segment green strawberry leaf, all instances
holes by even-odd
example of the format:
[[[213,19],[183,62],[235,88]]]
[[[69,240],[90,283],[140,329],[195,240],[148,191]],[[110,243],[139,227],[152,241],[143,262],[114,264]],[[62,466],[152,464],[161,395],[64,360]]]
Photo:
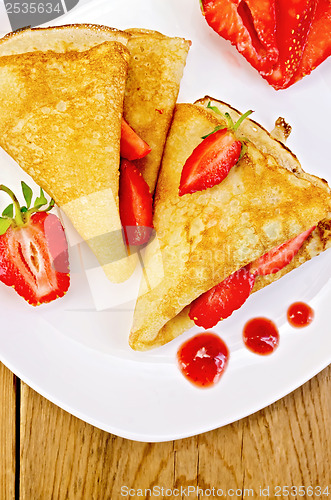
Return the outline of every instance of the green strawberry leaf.
[[[3,210],[2,215],[2,216],[10,218],[13,218],[13,203],[9,205]]]
[[[222,114],[219,109],[215,106],[213,106],[211,105],[211,101],[209,101],[207,105],[207,109],[210,109],[217,114],[222,115]]]
[[[219,125],[220,126],[216,126],[214,130],[208,134],[204,136],[200,137],[203,139],[205,139],[219,130],[224,129],[224,127]]]
[[[5,234],[8,229],[11,225],[12,224],[12,220],[5,218],[0,218],[0,235],[1,235]]]
[[[40,190],[40,196],[36,198],[34,206],[39,208],[47,203],[47,200],[41,187]]]
[[[228,125],[228,127],[230,130],[234,130],[234,127],[235,125],[232,119],[232,118],[228,112],[226,112],[225,115]]]
[[[233,126],[233,131],[236,131],[244,120],[251,114],[253,113],[253,110],[248,110],[246,113],[242,114],[238,120]],[[226,115],[228,114],[227,112]]]
[[[23,181],[21,181],[22,190],[24,198],[26,202],[27,208],[29,208],[31,203],[33,193],[31,188]]]
[[[26,206],[22,206],[20,210],[21,212],[22,213],[28,212],[26,211],[28,210]]]

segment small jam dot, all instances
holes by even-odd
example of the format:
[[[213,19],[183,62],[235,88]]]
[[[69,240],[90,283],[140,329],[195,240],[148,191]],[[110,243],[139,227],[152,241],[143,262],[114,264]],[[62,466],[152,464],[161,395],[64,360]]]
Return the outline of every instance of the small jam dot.
[[[307,326],[313,321],[314,317],[314,311],[310,306],[305,303],[301,302],[294,302],[288,309],[287,314],[287,318],[292,327],[301,328]]]
[[[243,338],[245,346],[254,353],[262,355],[267,355],[272,353],[279,346],[279,333],[277,327],[271,320],[261,317],[251,319],[245,325],[243,331]]]
[[[204,333],[196,335],[185,342],[179,349],[177,355],[178,365],[183,375],[193,384],[201,388],[211,387],[217,383],[225,370],[229,359],[229,352],[227,347],[223,340],[215,334],[208,331]]]

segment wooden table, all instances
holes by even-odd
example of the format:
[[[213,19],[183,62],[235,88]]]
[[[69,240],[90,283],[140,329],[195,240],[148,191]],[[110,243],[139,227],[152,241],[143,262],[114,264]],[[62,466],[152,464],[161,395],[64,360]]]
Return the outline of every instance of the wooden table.
[[[155,488],[154,492],[160,492],[159,498],[206,498],[210,489],[215,488],[213,498],[221,498],[219,488],[233,498],[263,498],[259,489],[269,487],[269,498],[286,498],[284,491],[276,497],[277,486],[303,486],[307,489],[304,495],[293,495],[288,498],[331,498],[330,473],[331,467],[331,426],[330,407],[331,367],[326,369],[293,393],[267,408],[249,417],[220,429],[191,438],[166,443],[146,444],[122,439],[99,430],[79,420],[53,405],[17,379],[10,371],[0,364],[0,499],[50,500],[57,499],[117,500],[123,498],[158,498],[147,491],[140,497],[138,489]],[[310,494],[309,486],[314,487],[318,486],[329,486],[329,495]],[[125,487],[135,489],[136,496],[120,495],[129,491]],[[202,490],[199,495],[187,490],[197,486]],[[161,487],[172,489],[172,493],[165,489],[163,497]]]

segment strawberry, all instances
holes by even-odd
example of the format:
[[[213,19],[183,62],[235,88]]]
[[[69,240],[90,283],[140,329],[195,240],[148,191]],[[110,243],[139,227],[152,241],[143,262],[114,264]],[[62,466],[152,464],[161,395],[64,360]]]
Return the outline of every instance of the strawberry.
[[[143,141],[139,136],[129,125],[122,117],[121,128],[121,132],[120,153],[122,157],[131,161],[145,157],[146,155],[150,153],[151,149],[146,142]]]
[[[276,44],[275,31],[276,27],[275,8],[275,0],[201,0],[202,10],[208,24],[220,35],[231,42],[253,67],[264,74],[269,73],[276,62],[278,58],[278,50]]]
[[[120,215],[127,245],[141,245],[148,242],[152,233],[153,225],[152,209],[153,201],[149,188],[141,173],[134,164],[124,158],[121,162],[120,172],[119,195],[119,203]]]
[[[14,202],[3,211],[0,221],[0,280],[5,284],[11,287],[30,304],[34,306],[52,301],[64,295],[68,289],[70,284],[67,243],[63,228],[57,216],[47,213],[55,204],[52,199],[47,208],[41,209],[47,202],[42,190],[33,207],[29,209],[33,191],[22,181],[22,189],[26,203],[26,207],[21,207],[14,193],[7,186],[0,185],[0,190],[8,193]]]
[[[209,25],[220,35],[231,42],[247,60],[276,90],[285,89],[309,73],[331,55],[331,40],[330,36],[331,22],[331,5],[330,0],[215,0],[201,0],[202,10]]]
[[[263,275],[274,274],[290,263],[290,262],[299,250],[304,242],[315,228],[315,226],[279,246],[272,249],[272,250],[265,254],[249,265],[249,271],[254,275]]]
[[[291,85],[303,77],[307,75],[327,58],[331,55],[331,40],[330,36],[331,28],[331,2],[328,0],[318,0],[316,10],[307,41],[300,64],[296,73],[290,82]]]
[[[248,111],[234,124],[229,114],[225,113],[229,124],[227,128],[216,127],[213,132],[204,137],[202,142],[196,147],[185,163],[181,175],[179,190],[179,196],[181,196],[210,188],[224,180],[233,166],[237,163],[241,155],[242,149],[242,142],[236,139],[235,132],[242,122],[253,111]]]
[[[299,68],[315,13],[317,0],[277,0],[277,45],[279,52],[279,60],[269,75],[263,75],[269,83],[276,89],[283,89],[288,87],[293,77]]]
[[[197,298],[192,304],[189,313],[189,317],[194,321],[196,325],[201,326],[206,329],[210,328],[216,325],[219,321],[228,317],[236,310],[240,308],[249,296],[253,288],[255,280],[255,276],[250,271],[247,267],[244,267],[234,273],[217,285]]]
[[[295,237],[282,245],[275,248],[247,266],[234,273],[217,285],[197,298],[191,305],[189,316],[197,325],[207,329],[213,327],[221,320],[230,316],[234,310],[239,309],[248,298],[254,286],[256,276],[275,273],[287,265],[293,258],[299,250],[304,242],[315,228],[315,226]]]

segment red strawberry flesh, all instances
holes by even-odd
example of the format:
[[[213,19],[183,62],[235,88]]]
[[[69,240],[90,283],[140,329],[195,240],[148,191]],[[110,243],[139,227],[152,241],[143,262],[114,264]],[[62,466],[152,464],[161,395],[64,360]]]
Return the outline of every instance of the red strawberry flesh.
[[[254,262],[250,264],[249,269],[252,274],[257,275],[263,275],[274,274],[290,263],[293,258],[300,249],[304,242],[315,228],[315,226],[279,246],[274,248],[270,251],[262,256]]]
[[[238,162],[240,155],[242,146],[240,141],[237,141],[234,134],[226,128],[224,128],[213,133],[203,140],[194,150],[190,156],[186,161],[182,171],[179,189],[179,195],[189,194],[209,188],[221,182],[226,177],[233,166]]]
[[[197,298],[192,304],[189,312],[189,316],[197,325],[207,329],[216,325],[219,321],[228,317],[236,310],[242,306],[249,296],[253,288],[255,280],[255,276],[245,267],[234,273],[217,285]]]
[[[203,12],[208,23],[216,32],[224,38],[230,41],[255,69],[264,73],[270,72],[278,57],[278,52],[275,41],[275,30],[276,26],[275,17],[275,4],[274,0],[248,0],[244,1],[232,0],[202,0]]]
[[[319,0],[317,3],[316,11],[308,37],[301,61],[297,71],[290,83],[291,85],[303,77],[307,75],[327,58],[331,55],[331,4],[330,0]]]
[[[282,89],[287,87],[299,67],[307,41],[309,32],[313,21],[316,7],[316,0],[277,0],[277,45],[279,52],[279,59],[276,65],[270,74],[265,76],[268,82],[276,89]]]
[[[144,244],[149,241],[153,227],[153,217],[152,210],[153,200],[147,184],[138,168],[134,164],[127,160],[121,160],[119,191],[119,201],[120,215],[127,245],[131,245],[135,246]]]
[[[67,246],[63,228],[58,218],[53,214],[48,214],[42,212],[32,215],[29,222],[26,226],[10,228],[0,238],[0,280],[7,285],[13,287],[17,293],[23,297],[26,301],[35,306],[40,304],[49,302],[64,295],[68,289],[70,283]],[[55,265],[54,254],[60,261],[60,269]],[[51,238],[47,238],[47,234],[51,230]],[[44,230],[47,222],[48,229]],[[47,243],[52,240],[51,246]]]
[[[216,325],[219,321],[228,317],[236,310],[242,306],[249,296],[254,286],[256,276],[260,276],[275,273],[287,265],[292,260],[316,226],[313,227],[294,238],[268,252],[252,263],[245,267],[234,273],[217,285],[197,298],[191,305],[189,316],[197,325],[207,329]]]
[[[255,69],[277,90],[287,88],[309,73],[331,55],[331,0],[201,0],[203,13],[209,25],[221,36],[230,41]]]
[[[151,149],[147,143],[140,138],[138,134],[134,131],[126,121],[122,117],[121,128],[121,134],[120,151],[121,157],[130,160],[130,161],[140,159],[144,157],[150,153]]]

